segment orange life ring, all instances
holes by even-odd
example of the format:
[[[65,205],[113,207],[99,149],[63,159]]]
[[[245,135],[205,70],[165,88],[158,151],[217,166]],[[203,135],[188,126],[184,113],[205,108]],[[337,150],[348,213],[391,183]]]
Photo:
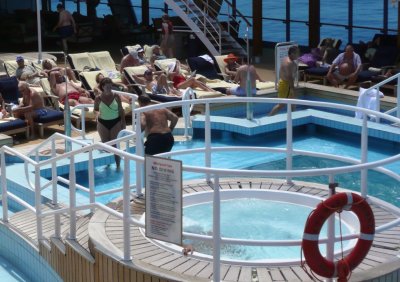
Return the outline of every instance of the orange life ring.
[[[366,200],[357,194],[353,193],[338,193],[320,203],[307,220],[303,236],[302,244],[305,260],[312,271],[323,277],[330,278],[338,277],[344,279],[348,276],[350,272],[360,264],[367,254],[373,242],[375,230],[375,224],[373,212]],[[330,261],[323,257],[319,249],[318,239],[320,231],[324,223],[332,213],[342,210],[349,210],[355,213],[360,222],[360,234],[357,243],[351,252],[344,258],[336,262]]]

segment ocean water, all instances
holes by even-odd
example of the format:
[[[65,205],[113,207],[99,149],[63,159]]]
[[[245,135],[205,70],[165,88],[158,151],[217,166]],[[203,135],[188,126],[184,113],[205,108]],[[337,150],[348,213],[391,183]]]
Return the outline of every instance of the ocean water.
[[[362,40],[366,42],[372,39],[375,33],[379,33],[379,28],[383,28],[383,18],[384,2],[387,1],[389,6],[388,23],[388,29],[397,30],[397,6],[393,7],[390,0],[379,1],[373,0],[353,0],[353,25],[371,28],[377,28],[377,30],[362,29],[360,28],[353,29],[353,42],[356,43]],[[346,25],[348,20],[348,1],[343,1],[321,0],[321,38],[330,37],[339,38],[343,41],[342,46],[345,46],[348,40],[346,27],[338,26],[330,26],[334,24]],[[263,3],[263,41],[279,42],[286,41],[286,27],[282,20],[285,19],[286,9],[286,1],[282,1],[265,0]],[[308,21],[309,14],[308,7],[309,0],[291,0],[290,9],[291,19],[297,21]],[[291,23],[291,35],[290,39],[295,41],[302,45],[308,45],[308,26],[302,22]],[[164,2],[157,0],[150,0],[150,18],[155,18],[159,17],[163,14]],[[252,17],[252,8],[251,1],[245,0],[237,0],[237,8],[245,17]],[[101,17],[105,15],[111,14],[110,7],[104,2],[97,7],[97,15]],[[141,0],[130,0],[134,7],[138,21],[141,22]],[[76,1],[66,1],[66,8],[70,11],[76,11]],[[81,1],[81,13],[86,16],[86,4]],[[239,33],[242,38],[245,34],[245,28],[242,24]],[[58,1],[52,0],[52,8],[54,11]],[[222,12],[227,11],[225,3],[222,7]],[[249,36],[251,39],[251,29]]]

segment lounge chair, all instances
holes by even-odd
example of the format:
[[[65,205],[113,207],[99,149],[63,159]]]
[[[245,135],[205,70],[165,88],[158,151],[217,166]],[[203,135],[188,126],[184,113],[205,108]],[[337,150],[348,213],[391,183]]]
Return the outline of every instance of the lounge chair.
[[[12,135],[20,133],[25,133],[26,139],[29,139],[29,127],[26,121],[19,119],[14,118],[12,117],[8,117],[10,118],[0,119],[0,133],[8,135]]]
[[[124,56],[125,56],[131,52],[129,51],[135,51],[139,49],[140,48],[142,48],[140,44],[136,44],[136,45],[129,46],[125,46],[120,49],[121,55]]]
[[[85,52],[81,53],[69,54],[67,57],[68,62],[71,67],[75,72],[75,73],[78,78],[79,72],[80,72],[86,69],[96,69],[96,65],[92,57],[88,55],[90,54],[88,52]]]
[[[100,70],[105,70],[108,72],[114,72],[119,73],[117,66],[108,51],[100,51],[98,52],[89,52],[88,54],[89,56],[92,60],[96,68]]]
[[[187,58],[187,62],[191,70],[192,71],[196,71],[196,74],[199,74],[204,76],[208,78],[209,79],[224,79],[223,75],[218,74],[217,70],[215,66],[217,64],[213,59],[213,58],[207,55],[202,55],[204,56],[193,57]]]

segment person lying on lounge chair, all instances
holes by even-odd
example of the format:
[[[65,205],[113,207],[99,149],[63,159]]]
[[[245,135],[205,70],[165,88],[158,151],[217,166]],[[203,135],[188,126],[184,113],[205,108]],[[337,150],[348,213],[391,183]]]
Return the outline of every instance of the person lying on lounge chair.
[[[146,89],[150,91],[155,95],[159,94],[163,94],[173,96],[180,96],[182,95],[179,90],[175,89],[173,86],[169,85],[167,79],[166,75],[162,72],[153,72],[153,71],[149,69],[144,72],[143,77],[139,75],[133,75],[134,80],[139,84],[145,85]],[[156,76],[155,78],[153,74],[158,74],[157,78]]]
[[[46,59],[42,61],[42,63],[43,73],[48,77],[50,77],[50,73],[55,71],[60,72],[60,73],[63,77],[66,74],[69,80],[74,82],[78,82],[74,73],[69,67],[64,68],[58,67],[53,66],[50,60]]]
[[[30,127],[31,129],[31,138],[35,138],[34,129],[34,119],[38,117],[42,117],[47,115],[47,111],[44,105],[44,101],[41,95],[34,89],[29,87],[28,83],[21,81],[18,85],[18,89],[22,96],[22,100],[20,104],[12,110],[13,116],[16,118],[25,119]]]
[[[54,94],[58,96],[63,105],[67,96],[68,96],[68,102],[71,107],[75,106],[79,104],[94,104],[94,100],[90,97],[90,93],[81,87],[69,81],[67,83],[64,78],[60,73],[56,72],[52,72],[49,79],[51,88]]]
[[[234,80],[238,69],[241,65],[238,63],[239,59],[235,54],[231,53],[230,54],[229,53],[225,59],[224,57],[224,62],[226,63],[225,70],[224,70],[227,75],[229,75],[229,80]]]
[[[15,75],[19,81],[26,81],[28,84],[36,86],[40,86],[40,77],[44,77],[42,76],[46,75],[42,72],[37,71],[32,65],[29,65],[25,64],[25,59],[21,56],[17,56],[16,59],[17,65],[18,63],[18,67],[16,70]]]
[[[177,89],[185,89],[189,87],[193,88],[199,88],[202,90],[211,92],[215,92],[216,91],[212,89],[202,82],[198,80],[194,77],[185,77],[181,72],[181,65],[179,61],[175,61],[177,62],[170,63],[168,66],[168,71],[169,79],[173,82],[173,86]]]

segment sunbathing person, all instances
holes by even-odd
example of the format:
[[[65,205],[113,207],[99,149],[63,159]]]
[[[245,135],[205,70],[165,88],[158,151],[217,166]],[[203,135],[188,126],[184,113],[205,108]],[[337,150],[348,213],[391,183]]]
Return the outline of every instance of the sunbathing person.
[[[68,96],[68,102],[70,106],[75,106],[79,104],[94,104],[94,100],[90,97],[90,93],[86,90],[70,81],[66,82],[63,76],[62,76],[57,72],[52,72],[49,79],[51,88],[54,94],[58,96],[63,105],[67,96]]]
[[[139,58],[138,56],[138,52],[133,50],[134,51],[130,51],[130,53],[124,56],[121,61],[120,65],[121,79],[123,84],[128,84],[128,82],[125,78],[123,72],[124,68],[128,67],[139,66],[140,64]]]
[[[237,83],[239,83],[239,86],[227,89],[226,95],[246,96],[247,82],[249,77],[250,81],[251,91],[251,95],[255,95],[257,91],[256,86],[256,79],[262,82],[265,80],[262,80],[256,71],[255,67],[252,65],[241,65],[237,70],[234,80]]]
[[[50,77],[50,73],[55,71],[60,72],[61,75],[63,76],[67,75],[68,79],[71,81],[78,82],[74,73],[69,67],[63,68],[57,66],[53,66],[53,64],[47,59],[46,59],[42,61],[42,63],[43,73],[48,77]]]
[[[103,73],[98,73],[95,78],[97,84],[93,89],[93,91],[95,95],[96,96],[100,95],[102,92],[100,85],[101,82],[105,77]],[[112,90],[120,91],[125,92],[129,92],[128,89],[129,89],[128,86],[124,85],[123,83],[115,82],[112,81]],[[121,100],[121,102],[129,103],[131,102],[131,98],[125,95],[119,95]]]
[[[167,59],[167,57],[161,53],[161,47],[158,45],[154,45],[150,48],[152,49],[152,54],[150,60],[151,64],[154,64],[154,61],[157,60]]]
[[[151,93],[155,95],[160,94],[164,94],[172,96],[181,96],[181,95],[180,91],[169,85],[167,79],[166,75],[162,72],[153,72],[153,71],[149,69],[144,72],[143,76],[137,75],[133,75],[134,80],[139,84],[145,85],[146,89],[150,91],[151,91]],[[158,74],[158,76],[154,78],[153,74]]]
[[[26,81],[28,84],[36,86],[40,86],[40,78],[46,75],[42,72],[37,71],[32,65],[26,65],[25,62],[24,58],[21,56],[17,56],[16,59],[17,65],[18,63],[18,67],[16,70],[15,75],[19,81]]]
[[[198,80],[194,77],[185,77],[181,72],[181,65],[179,61],[174,62],[168,65],[168,71],[169,79],[173,82],[173,86],[177,89],[185,89],[189,87],[193,88],[199,88],[202,90],[211,92],[215,92],[216,91],[212,89],[207,86],[202,82]]]
[[[224,70],[227,75],[229,75],[229,80],[234,80],[236,76],[237,71],[240,66],[240,65],[238,62],[239,58],[232,53],[229,53],[225,59],[224,57],[224,62],[226,63],[225,68],[225,70]]]
[[[44,101],[41,95],[35,90],[29,87],[28,83],[21,81],[18,85],[18,91],[22,94],[22,98],[21,102],[17,107],[13,108],[12,112],[14,117],[26,120],[31,129],[31,138],[34,138],[35,134],[34,133],[34,119],[38,117],[42,117],[47,115],[47,111],[44,105]]]

